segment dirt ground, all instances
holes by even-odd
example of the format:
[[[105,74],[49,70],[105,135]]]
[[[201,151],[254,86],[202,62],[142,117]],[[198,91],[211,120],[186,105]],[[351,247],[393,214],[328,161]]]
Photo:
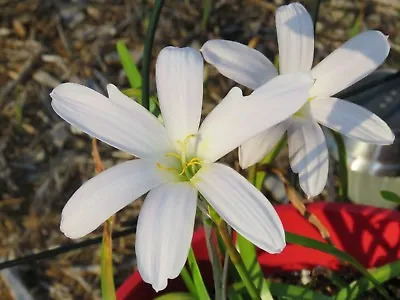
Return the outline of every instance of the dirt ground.
[[[129,84],[120,65],[115,47],[117,41],[122,40],[127,44],[140,68],[145,35],[154,1],[140,0],[74,0],[70,1],[0,0],[0,236],[0,260],[9,260],[71,242],[59,230],[60,213],[67,200],[82,183],[93,176],[94,168],[91,156],[90,138],[65,123],[51,110],[49,92],[60,83],[70,81],[77,82],[103,92],[107,83],[112,82],[120,88],[127,88]],[[214,0],[207,26],[202,26],[202,1],[186,0],[171,0],[165,2],[155,40],[153,52],[154,59],[162,48],[168,45],[200,47],[207,39],[222,38],[247,43],[254,37],[260,38],[256,48],[273,60],[277,52],[276,33],[274,25],[274,12],[277,7],[290,1],[232,0]],[[11,293],[24,291],[33,299],[100,299],[99,269],[99,246],[92,246],[50,259],[39,261],[0,273],[0,299],[12,299]],[[400,2],[396,0],[322,0],[316,38],[316,61],[320,60],[357,32],[369,29],[379,29],[389,36],[392,48],[385,66],[399,70],[400,62]],[[114,241],[115,278],[117,286],[135,269],[134,234]],[[226,93],[233,83],[219,75],[214,68],[206,66],[204,114],[208,112]],[[134,224],[140,208],[140,200],[117,214],[115,228],[119,229]],[[126,154],[100,143],[100,151],[104,164],[108,167],[131,158]],[[101,229],[91,235],[98,236]],[[304,1],[308,6],[313,1]]]

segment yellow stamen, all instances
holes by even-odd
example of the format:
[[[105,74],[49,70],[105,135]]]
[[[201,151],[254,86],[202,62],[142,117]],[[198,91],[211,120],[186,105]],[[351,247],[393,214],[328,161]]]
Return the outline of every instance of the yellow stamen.
[[[168,152],[170,153],[166,153],[165,156],[168,157],[174,157],[180,160],[183,158],[178,154],[173,152]]]
[[[175,171],[180,172],[180,170],[176,168],[171,167],[167,167],[158,162],[157,163],[157,167],[162,170],[171,171]]]
[[[200,165],[201,167],[201,162],[199,158],[194,158],[186,164],[183,168],[179,175],[183,175],[188,168],[188,167],[196,165]]]

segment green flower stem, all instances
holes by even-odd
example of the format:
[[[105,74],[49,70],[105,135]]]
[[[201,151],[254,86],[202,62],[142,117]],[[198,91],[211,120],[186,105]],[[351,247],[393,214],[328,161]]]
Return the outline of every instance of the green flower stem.
[[[150,23],[148,28],[144,47],[143,64],[143,73],[142,80],[143,78],[142,87],[142,104],[145,108],[149,110],[150,81],[150,65],[152,50],[153,43],[156,29],[161,11],[165,0],[157,0],[154,10],[151,17]]]
[[[102,299],[109,300],[115,300],[116,298],[113,269],[112,256],[112,223],[113,217],[112,217],[105,222],[104,223],[103,238],[102,242],[101,251],[101,283]]]
[[[338,156],[339,162],[339,179],[340,183],[339,194],[339,200],[345,202],[343,201],[347,201],[348,197],[348,183],[347,162],[347,157],[345,145],[342,137],[339,133],[332,131],[331,131],[336,143],[337,147]]]
[[[193,296],[193,297],[197,298],[197,293],[196,288],[188,270],[187,270],[186,266],[184,266],[180,274],[180,275],[184,282],[188,290]]]
[[[286,144],[287,142],[287,137],[285,134],[274,147],[264,158],[260,163],[260,165],[271,164],[276,158]],[[248,180],[254,185],[255,185],[258,190],[261,190],[263,182],[264,182],[266,176],[266,172],[264,171],[256,171],[256,165],[255,165],[250,168],[248,176]]]
[[[215,299],[226,299],[223,297],[222,268],[218,253],[212,238],[212,224],[210,220],[202,213],[201,214],[204,227],[205,231],[206,244],[212,268],[213,274],[215,294]]]
[[[243,261],[239,253],[238,253],[228,232],[227,226],[226,224],[215,211],[211,211],[210,215],[217,227],[221,237],[223,241],[226,246],[233,264],[237,270],[252,300],[253,299],[260,299],[258,292],[254,284],[248,271],[245,266]]]

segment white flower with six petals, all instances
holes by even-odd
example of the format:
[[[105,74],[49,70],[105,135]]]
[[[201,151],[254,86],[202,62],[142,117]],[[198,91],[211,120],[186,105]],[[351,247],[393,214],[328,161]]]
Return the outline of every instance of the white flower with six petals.
[[[311,77],[300,73],[281,76],[265,84],[265,94],[244,97],[239,88],[233,88],[217,107],[209,114],[199,129],[203,92],[203,60],[199,52],[190,48],[166,47],[159,55],[156,66],[156,79],[158,94],[164,125],[143,107],[123,94],[114,85],[107,85],[108,98],[86,87],[72,83],[63,84],[55,88],[51,94],[53,108],[63,119],[92,136],[106,143],[140,158],[122,163],[103,172],[88,181],[77,190],[64,207],[62,214],[61,231],[70,238],[80,238],[94,230],[112,215],[144,194],[148,192],[138,220],[136,242],[136,251],[138,268],[144,281],[152,284],[156,291],[166,288],[167,279],[177,277],[185,263],[191,242],[199,191],[210,205],[237,231],[259,247],[271,253],[281,252],[285,245],[284,231],[278,215],[265,196],[236,171],[215,161],[261,131],[285,119],[296,111],[306,102],[309,89],[313,83]],[[268,115],[260,113],[260,109],[271,111]]]
[[[326,185],[328,172],[328,151],[324,135],[319,123],[350,137],[369,143],[383,145],[392,143],[395,137],[387,124],[376,115],[362,107],[332,96],[365,77],[377,68],[387,57],[390,47],[386,37],[380,31],[366,31],[348,41],[312,69],[314,50],[314,32],[312,20],[306,9],[299,2],[277,8],[276,23],[279,51],[279,70],[281,74],[289,74],[293,72],[309,72],[316,81],[310,91],[309,100],[294,116],[264,131],[244,143],[239,150],[240,167],[246,168],[260,161],[273,148],[287,130],[291,170],[299,174],[300,185],[308,196],[317,196]],[[272,63],[261,53],[240,43],[223,40],[211,40],[204,44],[201,51],[206,61],[213,65],[225,76],[258,92],[259,87],[278,75]]]

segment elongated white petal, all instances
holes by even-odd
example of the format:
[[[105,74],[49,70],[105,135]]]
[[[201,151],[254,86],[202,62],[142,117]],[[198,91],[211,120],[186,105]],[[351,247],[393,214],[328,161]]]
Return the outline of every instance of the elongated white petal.
[[[290,123],[288,121],[284,121],[260,133],[246,142],[240,146],[239,151],[239,161],[241,168],[245,169],[257,163],[263,159],[273,148],[279,141],[285,132],[288,127]]]
[[[203,60],[200,54],[197,50],[190,48],[165,47],[159,54],[156,65],[156,79],[159,101],[164,122],[172,141],[177,145],[176,140],[182,141],[189,135],[196,134],[198,129],[200,120],[203,94]]]
[[[321,193],[325,186],[327,181],[329,163],[328,158],[328,152],[325,137],[319,125],[313,119],[303,119],[293,118],[291,124],[288,129],[288,144],[289,148],[290,164],[293,171],[299,174],[299,178],[300,186],[307,195],[313,197]]]
[[[204,59],[209,63],[216,67],[221,74],[239,83],[252,89],[255,89],[268,81],[278,75],[274,65],[260,52],[247,46],[237,42],[225,40],[210,40],[205,43],[201,49]]]
[[[312,70],[312,74],[316,81],[310,92],[312,96],[331,96],[337,93],[362,79],[376,69],[387,58],[390,48],[387,36],[378,31],[366,31],[356,36],[345,43],[328,56],[315,67]]]
[[[138,159],[125,162],[106,170],[83,184],[73,195],[69,200],[63,209],[60,229],[66,236],[74,239],[83,237],[94,230],[115,213],[151,189],[165,182],[172,180],[169,172],[161,171],[157,168],[155,161],[147,159]]]
[[[178,276],[182,269],[186,261],[192,239],[197,200],[197,191],[189,182],[181,183],[168,183],[151,190],[146,199],[139,215],[136,239],[136,250],[138,269],[144,281],[150,283],[156,291],[163,290],[167,285],[168,279],[172,279]]]
[[[376,115],[368,110],[360,106],[353,103],[336,98],[326,97],[318,97],[310,102],[311,113],[318,122],[351,138],[355,138],[368,143],[383,145],[391,144],[394,140],[394,134],[386,123]]]
[[[314,34],[313,23],[311,17],[305,8],[299,3],[294,3],[282,6],[277,9],[276,14],[276,24],[279,52],[279,65],[280,73],[283,74],[302,71],[307,72],[311,70],[314,52]]]
[[[277,76],[261,87],[253,92],[250,96],[243,97],[240,88],[233,88],[217,107],[207,116],[200,128],[199,133],[198,153],[203,158],[210,161],[214,161],[226,154],[254,136],[284,120],[293,114],[305,103],[308,96],[308,90],[314,81],[307,74],[299,73],[293,73],[291,74]]]
[[[218,163],[213,163],[202,167],[198,173],[193,177],[192,182],[206,199],[224,220],[238,232],[260,248],[271,253],[278,253],[282,251],[285,246],[285,238],[283,226],[275,210],[267,198],[243,177],[238,173],[229,167]]]
[[[53,90],[51,94],[52,100],[52,106],[58,115],[69,123],[77,127],[88,134],[108,144],[138,157],[145,157],[152,156],[156,153],[168,151],[172,148],[165,129],[159,121],[150,113],[140,105],[123,94],[114,85],[108,85],[109,99],[97,92],[84,86],[73,83],[66,83],[60,85]]]

